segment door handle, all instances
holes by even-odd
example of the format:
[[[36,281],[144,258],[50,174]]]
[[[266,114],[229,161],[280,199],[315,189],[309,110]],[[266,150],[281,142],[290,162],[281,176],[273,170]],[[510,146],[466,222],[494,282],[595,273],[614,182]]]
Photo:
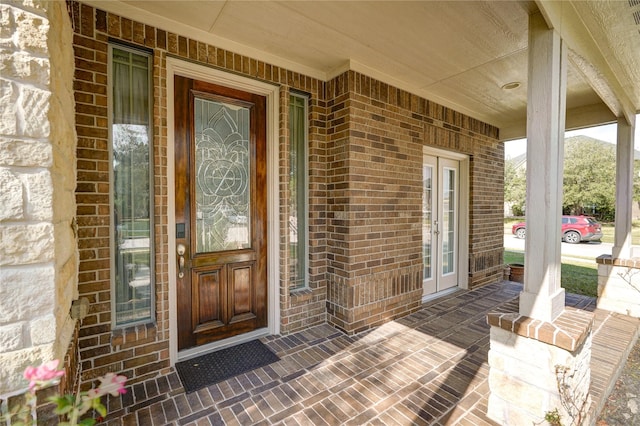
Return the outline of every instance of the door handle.
[[[436,234],[436,235],[440,233],[438,226],[438,221],[434,221],[434,234]]]
[[[181,243],[177,245],[178,262],[179,270],[178,277],[183,279],[184,275],[184,270],[185,262],[184,255],[186,251],[186,247],[182,244]]]

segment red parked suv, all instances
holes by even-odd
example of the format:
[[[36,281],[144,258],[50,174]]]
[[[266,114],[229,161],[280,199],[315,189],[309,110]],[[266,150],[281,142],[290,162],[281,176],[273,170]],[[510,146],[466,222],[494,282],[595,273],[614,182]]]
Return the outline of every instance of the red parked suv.
[[[568,243],[576,244],[585,241],[599,241],[602,237],[601,225],[593,218],[588,216],[562,216],[562,240]],[[518,238],[525,238],[525,221],[512,225],[512,233]]]

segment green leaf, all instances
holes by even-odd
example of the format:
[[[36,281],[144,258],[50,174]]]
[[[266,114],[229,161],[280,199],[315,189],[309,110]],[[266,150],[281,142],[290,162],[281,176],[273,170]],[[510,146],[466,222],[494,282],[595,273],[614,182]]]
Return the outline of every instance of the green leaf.
[[[105,417],[107,413],[106,407],[102,404],[100,398],[97,398],[93,400],[92,408],[96,411],[103,417]]]
[[[54,409],[54,413],[61,415],[63,415],[67,414],[73,410],[75,408],[71,405],[64,405],[60,406],[59,404],[58,408]]]

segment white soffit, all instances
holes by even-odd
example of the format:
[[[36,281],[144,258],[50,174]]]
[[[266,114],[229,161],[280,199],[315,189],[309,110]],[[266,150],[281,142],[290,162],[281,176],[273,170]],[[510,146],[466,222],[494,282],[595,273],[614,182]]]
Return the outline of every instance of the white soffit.
[[[298,72],[317,79],[325,79],[324,73],[312,67],[274,55],[267,51],[224,38],[193,26],[189,23],[188,18],[184,18],[181,13],[170,15],[165,9],[166,5],[176,3],[183,5],[179,10],[189,10],[188,14],[202,14],[202,16],[210,16],[209,8],[212,4],[221,3],[214,0],[202,0],[198,1],[184,0],[160,1],[130,1],[125,2],[120,0],[83,0],[83,2],[99,9],[168,31],[202,42],[208,43],[229,51],[240,54],[271,64],[280,66],[295,72]]]
[[[636,0],[614,1],[561,1],[537,0],[537,3],[549,26],[557,30],[568,44],[570,51],[570,61],[581,73],[602,100],[617,117],[625,117],[628,123],[640,108],[640,73],[637,69],[640,64],[640,35],[633,11],[640,13],[640,3]],[[637,15],[637,24],[640,24],[640,15]]]
[[[637,2],[640,17],[640,0],[608,1],[439,1],[222,1],[209,0],[136,1],[87,0],[87,3],[113,13],[325,81],[349,69],[363,73],[501,128],[526,120],[528,16],[541,5],[558,25],[573,26],[568,33],[569,48],[575,50],[569,65],[567,108],[573,110],[601,110],[602,98],[613,112],[640,109],[640,55],[632,55],[634,46],[640,51],[640,34],[633,24],[631,2]],[[509,82],[521,82],[519,89],[506,91],[500,88]],[[613,24],[614,18],[624,11],[627,15],[624,23]],[[583,22],[577,18],[567,22],[567,7],[574,16],[586,16]],[[572,32],[589,38],[576,44]],[[618,42],[618,32],[623,32],[624,40]],[[632,28],[638,40],[627,34]],[[592,40],[600,36],[598,44]]]

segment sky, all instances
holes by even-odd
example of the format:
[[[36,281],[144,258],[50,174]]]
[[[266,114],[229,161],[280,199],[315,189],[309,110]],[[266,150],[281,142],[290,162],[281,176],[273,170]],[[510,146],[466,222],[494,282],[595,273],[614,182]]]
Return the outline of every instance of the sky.
[[[566,138],[579,135],[584,135],[615,144],[617,136],[617,123],[607,125],[571,131],[565,133]],[[526,152],[526,139],[521,139],[505,142],[505,159],[514,158]],[[640,150],[640,113],[636,117],[636,123],[634,139],[636,150]]]

